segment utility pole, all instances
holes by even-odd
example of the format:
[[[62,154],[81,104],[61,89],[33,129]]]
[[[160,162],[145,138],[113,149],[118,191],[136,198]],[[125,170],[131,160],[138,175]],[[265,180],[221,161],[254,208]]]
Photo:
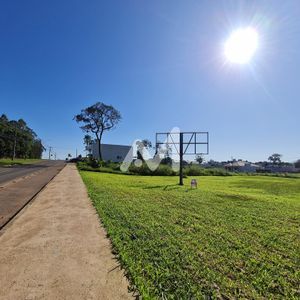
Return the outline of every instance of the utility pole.
[[[51,158],[51,152],[53,147],[49,146],[49,161]]]
[[[78,155],[77,150],[76,148],[76,157],[75,155],[76,159],[78,157],[77,153]]]

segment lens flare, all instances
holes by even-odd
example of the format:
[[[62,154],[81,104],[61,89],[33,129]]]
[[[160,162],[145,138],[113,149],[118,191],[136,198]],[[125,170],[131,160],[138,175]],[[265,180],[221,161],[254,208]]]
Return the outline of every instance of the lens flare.
[[[228,61],[232,63],[241,64],[245,64],[250,62],[258,47],[258,34],[255,29],[251,27],[245,28],[240,28],[232,32],[225,44],[225,55]]]

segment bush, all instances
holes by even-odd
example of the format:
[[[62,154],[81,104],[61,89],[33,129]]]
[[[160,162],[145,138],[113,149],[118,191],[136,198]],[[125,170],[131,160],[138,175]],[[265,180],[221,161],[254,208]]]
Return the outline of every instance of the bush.
[[[173,161],[170,157],[166,157],[161,160],[161,164],[166,165],[170,165],[174,162]]]
[[[128,171],[131,173],[141,175],[151,175],[151,171],[152,172],[144,162],[140,167],[135,166],[135,165],[133,162],[130,166]]]
[[[93,168],[99,168],[100,164],[98,160],[93,158],[90,158],[87,163],[87,164]]]
[[[184,168],[183,173],[187,176],[231,176],[232,174],[225,170],[221,168],[208,168],[210,169],[199,167],[201,166],[194,165],[190,165],[185,167]]]
[[[139,167],[138,167],[133,164],[130,165],[129,170],[130,173],[141,175],[145,175],[162,176],[172,176],[176,175],[176,172],[172,170],[172,169],[170,166],[166,165],[159,165],[159,167],[155,170],[154,171],[150,170],[146,163],[144,163]]]
[[[162,164],[159,165],[157,169],[153,171],[149,169],[149,168],[145,162],[140,166],[138,168],[133,162],[130,166],[127,172],[120,172],[120,163],[116,163],[109,161],[104,161],[100,162],[95,159],[88,158],[84,160],[86,161],[78,162],[77,165],[80,170],[92,171],[110,173],[114,173],[131,174],[147,176],[174,176],[178,175],[178,172],[174,171],[171,166]],[[231,176],[232,174],[223,169],[219,168],[212,168],[208,169],[195,165],[188,165],[184,166],[183,173],[184,177],[189,176]]]
[[[153,170],[153,175],[160,176],[174,176],[178,174],[168,165],[159,165],[159,166],[154,172]]]
[[[214,168],[210,169],[205,169],[206,176],[232,176],[232,173],[229,172],[224,169],[220,168]]]
[[[204,175],[203,169],[202,169],[198,166],[190,165],[192,166],[188,166],[183,169],[183,171],[184,175],[191,176],[197,176]]]

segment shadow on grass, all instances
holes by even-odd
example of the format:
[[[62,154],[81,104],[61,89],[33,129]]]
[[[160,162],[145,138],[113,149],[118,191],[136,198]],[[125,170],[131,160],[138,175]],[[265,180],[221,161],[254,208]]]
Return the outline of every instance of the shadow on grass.
[[[169,190],[180,189],[180,186],[177,184],[172,184],[168,185],[159,185],[151,186],[143,187],[143,189],[154,189]]]

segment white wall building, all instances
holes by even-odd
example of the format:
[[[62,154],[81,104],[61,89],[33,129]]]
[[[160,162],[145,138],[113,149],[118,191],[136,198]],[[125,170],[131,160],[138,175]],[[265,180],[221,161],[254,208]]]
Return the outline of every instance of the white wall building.
[[[101,150],[102,158],[105,162],[109,160],[113,162],[122,162],[125,158],[129,151],[132,151],[131,146],[123,145],[103,144],[101,144]],[[91,145],[91,153],[94,158],[99,159],[98,143],[95,140]]]

